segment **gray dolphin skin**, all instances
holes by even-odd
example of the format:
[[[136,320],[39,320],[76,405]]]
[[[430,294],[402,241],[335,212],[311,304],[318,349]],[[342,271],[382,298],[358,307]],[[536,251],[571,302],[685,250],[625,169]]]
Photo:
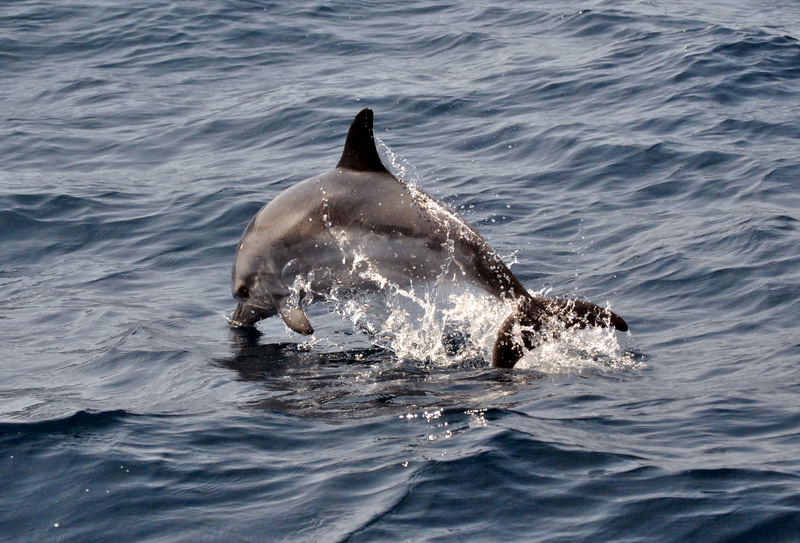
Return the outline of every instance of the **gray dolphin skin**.
[[[494,346],[492,364],[497,367],[511,368],[524,354],[554,335],[549,324],[555,321],[566,327],[612,326],[624,332],[628,327],[623,319],[611,311],[583,301],[532,297],[485,240],[450,210],[415,187],[393,176],[383,165],[374,143],[372,110],[366,108],[357,114],[349,129],[341,159],[333,170],[303,181],[285,190],[260,210],[247,226],[238,246],[232,274],[232,293],[238,304],[230,320],[233,327],[250,327],[260,320],[278,314],[290,329],[305,336],[314,332],[302,306],[335,287],[339,293],[378,290],[385,279],[401,286],[453,276],[457,280],[469,282],[499,299],[515,302],[516,308],[501,325]],[[307,289],[292,287],[300,277]]]

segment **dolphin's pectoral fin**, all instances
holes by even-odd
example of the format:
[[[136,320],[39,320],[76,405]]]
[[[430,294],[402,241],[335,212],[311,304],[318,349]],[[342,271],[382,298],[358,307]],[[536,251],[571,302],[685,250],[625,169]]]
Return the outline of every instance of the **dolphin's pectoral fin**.
[[[623,332],[628,330],[628,325],[619,315],[605,308],[580,300],[563,299],[531,298],[524,297],[519,299],[515,310],[500,326],[494,345],[492,366],[503,368],[511,368],[521,359],[525,352],[534,349],[549,339],[557,336],[557,328],[548,331],[548,325],[557,322],[567,328],[577,327],[584,328],[588,326],[603,327],[611,326]]]
[[[285,324],[293,331],[302,335],[309,335],[313,334],[314,330],[303,310],[299,307],[293,307],[288,305],[285,300],[279,306],[278,312]]]

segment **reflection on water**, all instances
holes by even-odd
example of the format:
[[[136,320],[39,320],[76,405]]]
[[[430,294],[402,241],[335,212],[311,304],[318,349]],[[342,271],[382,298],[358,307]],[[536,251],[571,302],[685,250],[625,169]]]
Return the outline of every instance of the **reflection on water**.
[[[378,347],[329,352],[314,348],[306,349],[295,343],[260,343],[261,333],[253,329],[231,329],[231,357],[215,360],[218,364],[236,371],[241,379],[260,384],[264,390],[263,396],[246,404],[252,408],[272,410],[307,416],[367,416],[375,414],[399,414],[419,409],[441,409],[456,405],[480,408],[501,404],[504,397],[514,394],[520,386],[541,378],[543,374],[532,371],[512,372],[487,367],[440,366],[431,363],[399,358],[390,351]]]

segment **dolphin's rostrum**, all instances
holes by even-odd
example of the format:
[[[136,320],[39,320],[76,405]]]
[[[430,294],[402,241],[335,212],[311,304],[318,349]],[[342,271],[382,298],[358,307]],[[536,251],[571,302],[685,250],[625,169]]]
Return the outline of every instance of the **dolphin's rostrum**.
[[[277,313],[294,332],[307,335],[314,331],[302,307],[316,294],[335,288],[339,291],[379,290],[382,279],[400,285],[442,278],[446,274],[471,283],[499,299],[515,302],[516,308],[501,325],[493,349],[493,366],[511,368],[525,353],[556,333],[553,322],[563,327],[612,326],[624,332],[628,328],[624,320],[611,311],[583,301],[532,297],[485,240],[450,210],[415,187],[391,175],[381,161],[374,142],[372,110],[363,109],[350,126],[341,159],[333,170],[306,180],[287,189],[262,208],[246,227],[237,251],[232,277],[232,293],[239,303],[230,321],[235,326],[248,326]],[[310,292],[291,288],[298,277],[307,279]]]

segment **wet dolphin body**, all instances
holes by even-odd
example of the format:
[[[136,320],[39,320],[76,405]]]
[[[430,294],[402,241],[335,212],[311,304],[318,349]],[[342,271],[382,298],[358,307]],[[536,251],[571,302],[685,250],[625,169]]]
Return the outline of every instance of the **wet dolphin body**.
[[[232,291],[239,304],[231,318],[232,326],[251,326],[260,320],[278,314],[289,328],[306,336],[314,331],[303,309],[304,303],[333,288],[355,291],[378,290],[382,279],[404,286],[417,282],[452,276],[471,283],[499,299],[514,301],[517,307],[500,327],[493,350],[493,366],[513,367],[527,349],[534,348],[548,337],[548,323],[556,321],[567,327],[604,326],[612,325],[622,331],[628,330],[625,321],[611,311],[583,301],[532,297],[483,238],[456,215],[434,199],[390,174],[381,161],[375,146],[372,110],[364,109],[355,118],[349,130],[341,158],[334,169],[296,184],[280,194],[260,210],[247,226],[238,247],[232,275]],[[298,277],[306,279],[309,292],[301,290],[293,294],[292,287]]]

